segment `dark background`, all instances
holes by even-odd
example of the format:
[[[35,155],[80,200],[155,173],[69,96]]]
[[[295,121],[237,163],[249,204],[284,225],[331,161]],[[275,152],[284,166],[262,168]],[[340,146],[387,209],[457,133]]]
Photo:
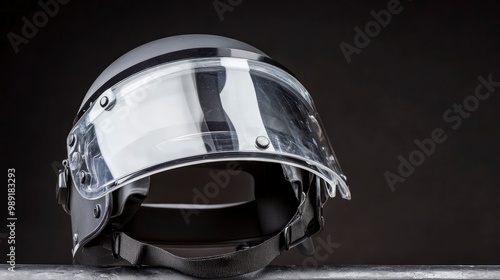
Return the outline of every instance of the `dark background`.
[[[71,237],[70,218],[55,201],[56,176],[50,164],[65,158],[65,139],[72,125],[72,121],[87,90],[102,70],[124,53],[142,44],[167,36],[190,33],[204,33],[228,36],[254,45],[290,69],[311,93],[351,187],[352,200],[333,199],[325,206],[326,228],[319,236],[341,245],[322,264],[500,264],[500,176],[498,119],[500,102],[500,87],[454,131],[442,118],[444,112],[474,93],[479,75],[500,81],[500,28],[499,5],[491,2],[457,1],[401,1],[403,12],[392,16],[391,22],[358,54],[353,54],[348,64],[339,47],[341,41],[353,45],[356,25],[362,29],[373,18],[369,11],[387,9],[387,1],[243,1],[220,19],[211,1],[87,1],[73,0],[59,9],[27,44],[21,44],[16,55],[7,38],[8,32],[21,33],[23,15],[31,21],[33,14],[41,10],[36,1],[1,1],[1,81],[2,169],[16,168],[17,202],[16,254],[18,263],[71,263]],[[448,137],[404,182],[396,184],[392,193],[383,175],[386,171],[397,173],[399,154],[406,158],[416,147],[413,140],[429,138],[434,128],[443,128]],[[294,249],[277,258],[275,264],[301,264],[305,258]],[[4,264],[7,252],[5,236],[6,228],[0,229],[0,258]],[[0,214],[6,215],[6,188],[1,193]]]

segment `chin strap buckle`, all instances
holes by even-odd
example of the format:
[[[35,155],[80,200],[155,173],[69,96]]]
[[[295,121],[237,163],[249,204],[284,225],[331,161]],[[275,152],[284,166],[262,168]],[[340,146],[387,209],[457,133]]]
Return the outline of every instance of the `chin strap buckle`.
[[[56,198],[58,203],[62,205],[63,208],[66,213],[70,214],[69,201],[69,191],[71,184],[71,179],[69,171],[69,165],[67,160],[62,160],[63,169],[59,170],[57,186],[56,187]]]
[[[300,228],[299,224],[301,219],[297,219],[294,221],[286,226],[283,232],[285,243],[285,249],[288,250],[298,245],[304,241],[305,240],[309,238],[310,237],[306,234],[304,229],[300,229]],[[300,233],[301,233],[299,238],[294,239],[293,235],[294,229],[298,229]],[[295,227],[294,228],[294,224],[296,221],[300,221],[299,222]]]
[[[287,225],[283,231],[284,238],[285,242],[285,249],[288,250],[298,245],[308,238],[310,237],[306,234],[308,225],[304,223],[304,217],[302,216],[307,205],[307,196],[303,191],[300,196],[300,202],[297,213],[294,219]]]
[[[322,230],[324,226],[322,192],[320,179],[316,177],[316,181],[309,191],[308,195],[302,193],[300,203],[295,218],[287,225],[283,231],[283,236],[285,245],[284,248],[288,250],[300,244],[310,238],[310,236]],[[307,241],[312,244],[307,244],[309,248],[303,248],[305,253],[309,253],[315,248],[310,241]]]

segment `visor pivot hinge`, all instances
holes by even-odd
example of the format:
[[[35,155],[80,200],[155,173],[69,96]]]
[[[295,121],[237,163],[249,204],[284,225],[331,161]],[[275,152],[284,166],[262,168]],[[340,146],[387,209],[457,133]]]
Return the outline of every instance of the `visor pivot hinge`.
[[[256,139],[255,143],[256,147],[262,149],[266,149],[268,148],[270,144],[270,140],[265,136],[258,136]]]
[[[76,233],[74,233],[73,237],[73,241],[76,243],[78,240],[78,234]]]

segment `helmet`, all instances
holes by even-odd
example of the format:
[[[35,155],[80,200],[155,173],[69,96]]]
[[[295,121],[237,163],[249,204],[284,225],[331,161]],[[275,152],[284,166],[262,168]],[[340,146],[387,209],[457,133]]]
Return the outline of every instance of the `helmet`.
[[[67,138],[68,157],[63,163],[57,186],[57,200],[71,216],[73,243],[72,253],[75,263],[93,265],[110,265],[165,266],[196,277],[228,277],[257,270],[267,265],[282,252],[300,244],[301,252],[312,253],[311,237],[323,228],[322,208],[328,197],[334,197],[338,189],[343,198],[350,199],[349,189],[309,94],[290,71],[256,48],[233,39],[208,35],[184,35],[161,39],[141,46],[125,54],[104,70],[87,92]]]

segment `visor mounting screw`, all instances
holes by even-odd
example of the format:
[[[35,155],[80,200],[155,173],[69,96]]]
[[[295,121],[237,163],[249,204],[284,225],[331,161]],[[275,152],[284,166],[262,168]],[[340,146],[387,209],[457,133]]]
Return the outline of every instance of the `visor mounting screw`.
[[[78,241],[78,234],[76,233],[74,233],[73,237],[73,241],[76,242]]]
[[[67,139],[67,145],[71,147],[75,144],[76,140],[76,138],[74,134],[71,134]]]
[[[79,180],[81,184],[87,184],[90,178],[89,179],[90,175],[86,172],[84,171],[80,171],[78,174]]]
[[[93,214],[96,219],[100,217],[100,204],[99,204],[95,205],[95,206],[93,210]]]
[[[263,136],[258,136],[256,139],[255,143],[257,148],[263,149],[267,149],[268,148],[270,144],[270,140],[267,137]]]
[[[107,96],[105,96],[101,98],[100,101],[100,106],[104,108],[105,107],[108,105],[109,101],[109,100]]]

